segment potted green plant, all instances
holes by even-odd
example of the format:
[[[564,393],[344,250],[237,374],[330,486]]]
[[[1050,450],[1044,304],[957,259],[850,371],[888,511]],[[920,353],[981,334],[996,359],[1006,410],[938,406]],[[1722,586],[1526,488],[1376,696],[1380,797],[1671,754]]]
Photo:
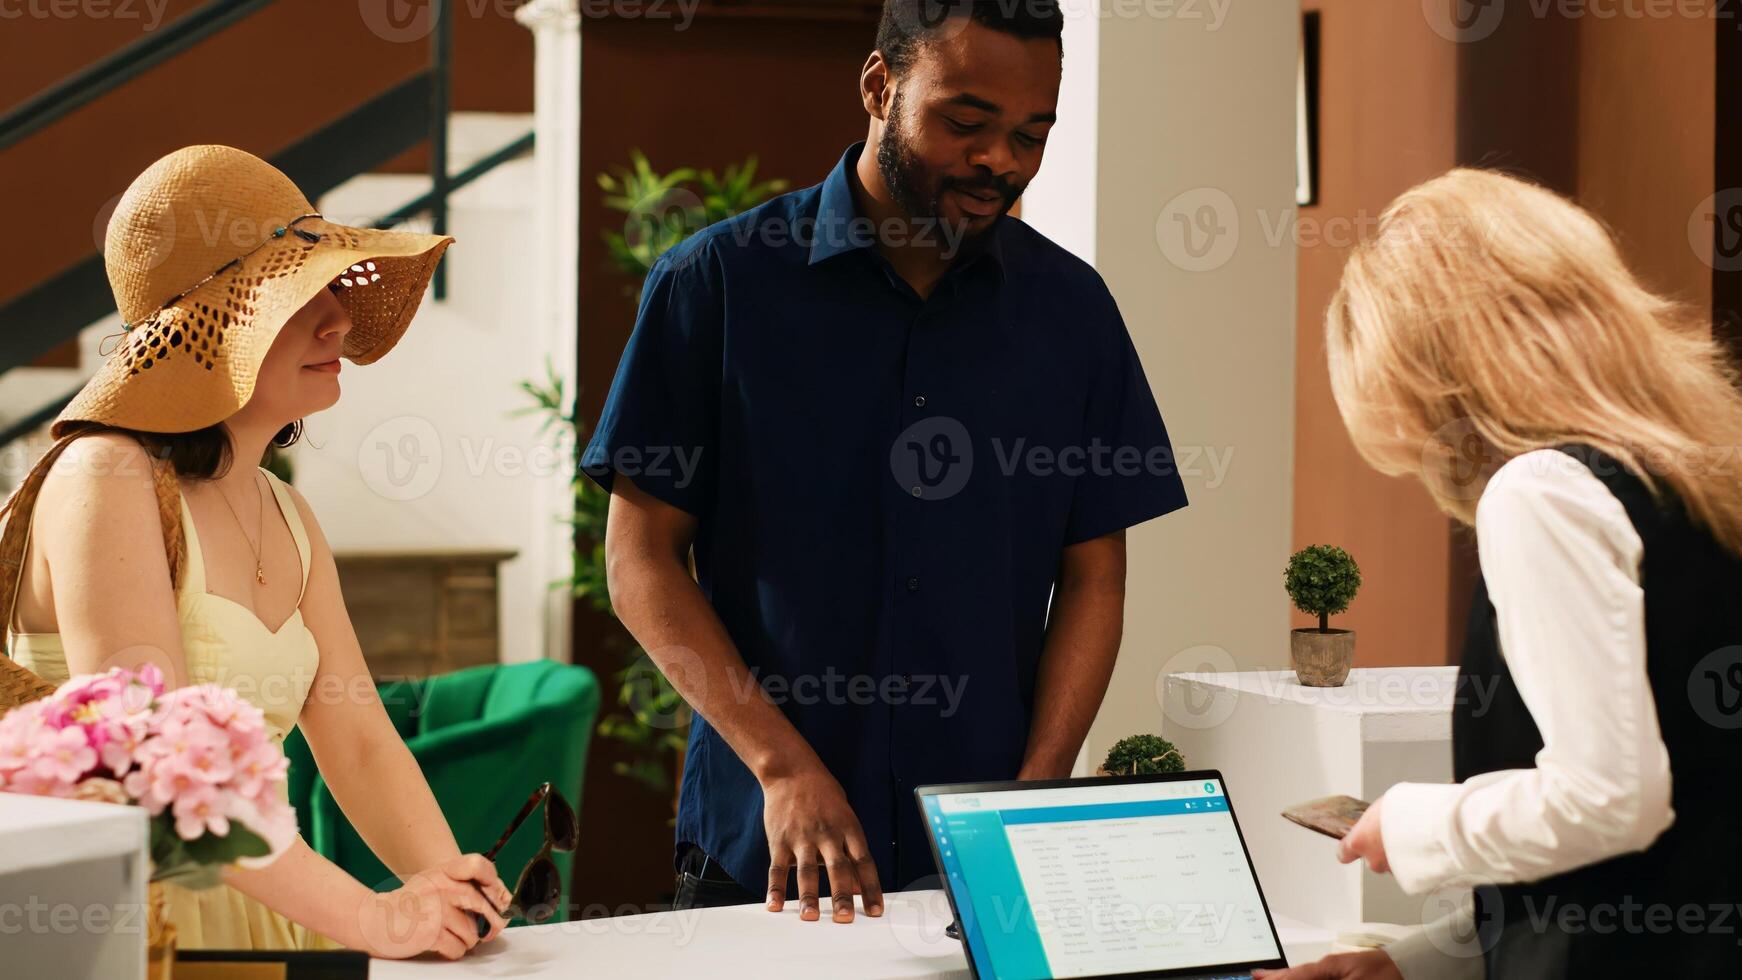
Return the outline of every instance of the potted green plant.
[[[598,175],[606,207],[626,215],[623,230],[601,232],[613,266],[627,277],[627,294],[638,302],[648,272],[664,253],[704,227],[746,211],[789,187],[786,180],[756,181],[757,160],[754,156],[720,171],[687,167],[661,173],[640,150],[631,150],[629,164]],[[606,708],[597,728],[601,737],[625,744],[630,758],[613,763],[613,772],[660,793],[674,793],[686,743],[691,711],[681,696],[624,631],[607,636],[605,646],[621,652],[624,666],[616,675],[615,707]],[[606,585],[604,535],[609,495],[576,469],[570,476],[575,498],[571,520],[575,533],[572,574],[554,583],[597,611],[615,617]],[[544,379],[525,379],[518,386],[531,402],[512,414],[539,416],[541,433],[555,442],[560,455],[586,442],[586,426],[575,410],[561,378],[547,360]]]
[[[1136,734],[1120,739],[1112,746],[1096,774],[1101,775],[1140,775],[1183,771],[1186,767],[1183,756],[1171,742],[1157,735],[1149,734]]]
[[[1305,686],[1334,687],[1344,684],[1351,667],[1355,648],[1355,634],[1353,630],[1331,629],[1328,624],[1329,616],[1342,613],[1348,609],[1361,585],[1361,576],[1355,560],[1344,549],[1327,545],[1312,545],[1292,555],[1285,570],[1285,587],[1296,608],[1319,618],[1318,628],[1293,629],[1291,636],[1291,664],[1300,683]]]

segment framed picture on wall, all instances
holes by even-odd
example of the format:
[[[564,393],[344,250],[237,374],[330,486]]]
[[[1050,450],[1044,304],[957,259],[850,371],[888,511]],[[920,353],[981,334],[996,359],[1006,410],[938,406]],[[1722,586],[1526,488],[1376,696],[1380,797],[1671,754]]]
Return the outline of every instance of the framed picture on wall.
[[[1315,11],[1303,14],[1297,81],[1297,182],[1296,201],[1299,206],[1313,205],[1317,200],[1317,185],[1319,133],[1318,106],[1318,81],[1320,13]]]

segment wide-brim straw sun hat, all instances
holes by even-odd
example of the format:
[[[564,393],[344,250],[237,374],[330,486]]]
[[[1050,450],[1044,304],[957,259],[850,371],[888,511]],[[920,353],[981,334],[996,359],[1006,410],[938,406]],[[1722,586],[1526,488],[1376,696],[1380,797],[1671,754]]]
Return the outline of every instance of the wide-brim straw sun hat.
[[[107,226],[104,249],[106,269],[123,323],[120,342],[50,428],[56,441],[0,506],[0,635],[9,641],[35,502],[49,470],[63,450],[97,424],[153,433],[192,432],[223,422],[252,398],[261,364],[285,323],[323,289],[332,288],[352,323],[340,355],[363,365],[387,354],[405,332],[451,237],[353,227],[324,219],[286,175],[251,153],[223,145],[198,145],[176,150],[149,166],[121,196]],[[150,460],[171,584],[178,588],[184,557],[178,476],[166,456]],[[54,691],[51,684],[0,654],[0,712]]]
[[[124,328],[119,343],[50,428],[57,439],[75,422],[91,422],[156,433],[190,432],[218,423],[239,410],[252,396],[261,363],[285,322],[323,289],[340,282],[336,295],[352,321],[341,355],[359,365],[376,361],[397,343],[412,319],[437,264],[453,237],[355,227],[325,220],[286,175],[255,155],[224,145],[195,145],[165,155],[137,177],[120,198],[106,229],[104,262]]]

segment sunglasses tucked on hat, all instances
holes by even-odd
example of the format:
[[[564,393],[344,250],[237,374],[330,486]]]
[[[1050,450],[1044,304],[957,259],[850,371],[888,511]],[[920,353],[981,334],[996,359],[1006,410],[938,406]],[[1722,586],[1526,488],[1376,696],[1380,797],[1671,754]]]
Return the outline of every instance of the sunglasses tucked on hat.
[[[57,439],[71,422],[92,422],[157,433],[190,432],[221,422],[251,398],[260,366],[279,330],[294,313],[342,275],[351,280],[335,292],[353,322],[341,355],[361,365],[375,361],[392,348],[404,332],[451,237],[351,227],[324,220],[289,178],[261,158],[226,145],[195,145],[172,152],[147,168],[122,195],[108,225],[104,251],[106,268],[125,329],[121,342],[52,426]]]

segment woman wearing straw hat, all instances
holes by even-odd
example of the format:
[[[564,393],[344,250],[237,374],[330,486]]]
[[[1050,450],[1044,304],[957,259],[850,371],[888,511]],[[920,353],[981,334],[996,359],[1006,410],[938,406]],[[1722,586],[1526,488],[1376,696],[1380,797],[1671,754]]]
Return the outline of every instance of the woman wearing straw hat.
[[[509,896],[491,864],[478,855],[462,855],[422,775],[379,702],[345,608],[331,551],[301,495],[255,464],[270,445],[287,446],[300,436],[302,417],[331,406],[339,396],[340,357],[365,365],[388,353],[409,324],[449,237],[347,227],[322,219],[288,177],[256,157],[231,147],[207,145],[179,149],[148,167],[122,196],[106,230],[105,263],[124,326],[120,343],[51,428],[57,442],[0,511],[0,611],[12,658],[50,683],[116,666],[158,662],[172,686],[207,682],[233,688],[260,708],[278,740],[300,724],[335,796],[384,863],[406,880],[403,888],[380,896],[309,849],[301,840],[264,868],[225,870],[226,885],[200,892],[168,886],[169,913],[182,947],[264,949],[350,947],[397,958],[432,951],[454,959],[481,941],[472,912],[488,919],[487,940],[499,935]]]

